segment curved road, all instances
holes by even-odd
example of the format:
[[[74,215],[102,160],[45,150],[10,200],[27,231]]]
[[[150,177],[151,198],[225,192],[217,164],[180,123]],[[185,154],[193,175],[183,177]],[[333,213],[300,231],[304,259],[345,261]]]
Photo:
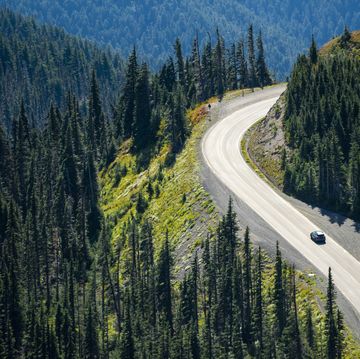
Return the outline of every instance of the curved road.
[[[359,314],[360,312],[360,262],[328,236],[326,245],[317,245],[309,239],[310,232],[316,229],[322,229],[326,234],[326,228],[318,228],[307,218],[282,197],[260,178],[246,163],[241,154],[240,144],[243,136],[249,127],[265,115],[275,103],[285,87],[278,87],[273,90],[273,97],[269,99],[268,96],[258,96],[256,103],[250,103],[239,110],[219,121],[208,130],[203,139],[201,145],[203,156],[207,165],[219,180],[232,191],[235,195],[252,209],[280,235],[295,248],[326,277],[331,266],[335,285],[350,302]]]

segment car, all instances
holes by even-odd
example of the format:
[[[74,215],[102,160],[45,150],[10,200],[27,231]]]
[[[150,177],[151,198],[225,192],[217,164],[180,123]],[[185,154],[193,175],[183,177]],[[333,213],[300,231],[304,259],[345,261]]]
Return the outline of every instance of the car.
[[[316,243],[326,243],[326,237],[324,233],[321,231],[317,230],[310,233],[310,235],[311,240],[312,240]]]

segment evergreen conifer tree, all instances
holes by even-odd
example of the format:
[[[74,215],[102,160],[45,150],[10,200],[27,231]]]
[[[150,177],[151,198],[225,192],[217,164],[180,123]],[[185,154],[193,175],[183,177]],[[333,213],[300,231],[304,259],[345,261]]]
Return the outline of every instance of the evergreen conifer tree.
[[[134,144],[137,150],[141,150],[141,149],[146,147],[149,142],[151,131],[150,125],[151,117],[150,99],[149,82],[149,76],[147,66],[145,63],[141,67],[137,80],[135,88],[135,112],[134,117],[133,130]]]
[[[129,57],[127,67],[125,78],[125,84],[123,90],[121,99],[122,103],[123,111],[123,116],[121,116],[123,135],[125,138],[129,138],[132,134],[132,126],[134,117],[135,107],[135,91],[136,81],[138,74],[138,69],[137,56],[136,51],[134,47],[132,52]]]
[[[333,281],[332,276],[331,268],[329,268],[328,281],[327,293],[326,312],[326,332],[327,354],[327,358],[332,359],[337,358],[337,348],[338,336],[336,324],[335,310],[335,289]]]
[[[256,87],[258,83],[256,69],[256,60],[255,51],[254,40],[253,29],[253,25],[251,24],[248,29],[248,37],[247,41],[248,49],[248,53],[249,73],[249,84],[251,88],[252,88]]]
[[[263,87],[267,85],[271,84],[271,80],[267,67],[265,60],[264,50],[262,38],[262,33],[260,30],[260,32],[257,39],[257,45],[258,53],[257,57],[256,66],[257,78],[260,86]]]
[[[317,46],[313,35],[312,38],[310,49],[309,52],[310,60],[312,64],[316,64],[318,60],[318,53]]]

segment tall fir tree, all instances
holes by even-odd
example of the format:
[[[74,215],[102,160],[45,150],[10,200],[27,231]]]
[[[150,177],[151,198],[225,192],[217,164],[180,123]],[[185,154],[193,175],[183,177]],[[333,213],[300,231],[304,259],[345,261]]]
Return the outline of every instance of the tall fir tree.
[[[328,277],[327,297],[326,308],[326,337],[327,359],[333,359],[337,358],[337,352],[338,336],[336,324],[335,310],[335,289],[332,276],[331,268],[329,268]]]
[[[274,289],[274,293],[275,313],[277,318],[278,328],[278,335],[281,335],[286,323],[285,300],[285,296],[283,278],[283,265],[281,253],[279,248],[279,244],[277,241],[276,248],[275,270]]]
[[[247,39],[248,53],[249,74],[249,86],[253,88],[258,85],[256,84],[258,83],[256,67],[256,59],[254,42],[253,25],[251,24],[248,29]]]
[[[312,39],[310,48],[309,52],[310,60],[312,64],[316,64],[318,61],[318,55],[317,44],[316,44],[314,36],[312,36]]]
[[[241,39],[238,43],[237,49],[237,53],[239,73],[239,86],[242,90],[243,89],[247,86],[248,86],[249,80],[248,68],[247,61],[245,56],[244,41]]]
[[[262,32],[260,31],[256,41],[258,53],[256,63],[256,69],[257,77],[260,87],[264,88],[263,87],[271,84],[271,80],[267,66],[265,60],[264,48],[263,43],[262,36]]]
[[[150,129],[151,119],[150,97],[149,80],[149,76],[147,66],[145,63],[141,67],[138,76],[135,88],[135,109],[133,127],[133,131],[134,143],[135,147],[138,151],[144,148],[148,145],[151,133],[151,127]]]
[[[123,115],[119,119],[121,122],[121,128],[123,132],[122,134],[124,138],[129,138],[132,134],[132,126],[134,117],[135,107],[135,91],[136,81],[138,74],[138,68],[137,55],[136,51],[134,47],[129,57],[127,67],[125,78],[125,84],[123,90],[121,99],[122,103],[123,111]]]
[[[182,48],[181,43],[179,38],[177,38],[175,42],[174,48],[176,57],[176,66],[177,76],[177,80],[184,89],[185,87],[185,73],[184,60],[182,52]]]

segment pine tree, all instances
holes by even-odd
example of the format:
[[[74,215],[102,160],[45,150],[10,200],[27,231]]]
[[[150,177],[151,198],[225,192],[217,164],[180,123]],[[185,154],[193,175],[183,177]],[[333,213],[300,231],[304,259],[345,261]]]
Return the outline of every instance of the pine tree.
[[[309,52],[310,60],[312,64],[316,64],[318,61],[318,53],[317,46],[313,35],[312,37],[311,46]]]
[[[216,32],[217,36],[217,40],[215,48],[215,62],[214,60],[215,67],[214,71],[215,73],[216,93],[219,99],[223,99],[222,98],[224,94],[224,89],[223,68],[223,56],[224,58],[223,49],[223,44],[222,46],[223,39],[222,39],[218,29],[217,30]]]
[[[130,310],[128,306],[127,308],[127,312],[125,318],[125,323],[124,323],[120,338],[120,349],[119,358],[122,359],[131,359],[135,358],[135,351],[134,347],[132,331],[130,319]],[[129,306],[129,302],[127,305]]]
[[[202,56],[202,63],[201,65],[203,69],[204,79],[204,96],[205,98],[209,98],[215,94],[214,75],[214,69],[213,56],[212,52],[213,52],[210,42],[207,42],[204,48]]]
[[[177,76],[177,80],[184,89],[185,87],[185,76],[184,59],[183,59],[181,43],[178,37],[175,42],[174,48],[176,56],[176,66]]]
[[[283,266],[281,254],[279,247],[279,243],[277,241],[276,248],[276,255],[275,270],[274,293],[274,301],[278,327],[278,335],[280,336],[284,328],[286,323],[285,310],[285,295],[283,283]]]
[[[329,268],[328,281],[327,293],[326,314],[326,332],[327,354],[327,358],[331,359],[335,359],[337,356],[337,349],[338,335],[336,326],[335,311],[335,290],[333,281],[332,276],[331,268]]]
[[[192,315],[192,319],[196,333],[197,335],[198,333],[198,319],[199,321],[198,312],[198,275],[199,277],[198,259],[197,252],[196,252],[192,266],[191,281],[191,293]]]
[[[62,155],[62,174],[64,182],[65,191],[67,195],[71,196],[75,202],[77,202],[79,191],[79,185],[77,159],[74,152],[71,125],[72,124],[68,123],[65,134],[65,138],[63,150]]]
[[[253,332],[252,327],[252,320],[251,316],[252,310],[252,301],[251,303],[252,295],[252,256],[250,244],[250,236],[249,229],[247,226],[244,237],[244,253],[243,276],[244,300],[244,318],[243,339],[246,344],[251,344],[253,339],[252,336]]]
[[[295,351],[294,356],[297,358],[301,359],[303,350],[302,351],[302,346],[300,334],[299,324],[296,294],[296,284],[295,269],[296,268],[292,267],[290,273],[290,278],[292,289],[292,308],[293,318],[294,333],[292,339],[294,343]]]
[[[149,80],[149,76],[147,66],[145,62],[140,69],[135,88],[135,110],[133,128],[134,145],[137,150],[140,150],[148,145],[150,139],[151,131],[150,127],[151,115],[150,101]]]
[[[337,323],[336,321],[337,329],[337,341],[336,345],[337,353],[337,359],[341,359],[343,357],[344,345],[344,325],[343,316],[339,309],[337,311]]]
[[[264,315],[263,310],[263,293],[262,288],[263,266],[263,262],[261,249],[259,246],[258,252],[258,256],[256,266],[256,272],[255,293],[254,316],[254,327],[257,339],[259,343],[259,351],[261,352],[263,348],[263,319]]]
[[[86,157],[83,169],[82,180],[82,186],[84,198],[83,198],[87,215],[88,232],[91,242],[95,242],[97,239],[100,231],[101,223],[100,224],[101,217],[100,210],[98,204],[98,195],[97,173],[95,165],[93,156],[91,152],[89,152]]]
[[[265,60],[264,50],[262,38],[262,33],[260,30],[257,40],[257,46],[258,52],[256,64],[256,69],[257,77],[259,84],[262,88],[267,85],[271,85],[271,80],[267,67]]]
[[[135,92],[136,80],[138,75],[138,71],[137,56],[135,48],[134,48],[128,59],[128,63],[125,78],[125,84],[123,89],[121,98],[123,110],[123,115],[121,116],[123,135],[125,138],[129,138],[132,134],[132,126],[134,117],[135,107]]]
[[[19,264],[18,246],[21,238],[20,224],[18,215],[14,203],[8,203],[1,214],[4,215],[3,232],[0,238],[2,241],[2,250],[0,262],[1,274],[0,278],[2,286],[0,289],[0,299],[3,311],[2,315],[4,315],[3,319],[5,322],[6,328],[13,337],[6,339],[7,350],[14,353],[19,352],[21,347],[21,342],[24,326],[23,316],[24,318],[21,295],[19,272],[20,267]]]
[[[343,34],[341,35],[339,43],[340,43],[340,47],[346,49],[348,46],[351,39],[351,34],[347,26],[345,26]]]
[[[237,257],[234,262],[233,269],[233,276],[232,280],[233,292],[232,290],[233,296],[233,311],[234,315],[232,335],[232,348],[233,356],[236,358],[243,359],[243,350],[242,346],[243,344],[242,335],[242,331],[244,328],[244,323],[243,290],[242,280],[241,263],[239,257]]]
[[[249,73],[249,86],[253,88],[257,86],[258,82],[256,71],[256,60],[255,53],[254,40],[253,29],[253,25],[250,25],[248,29],[248,38],[247,42],[248,48],[248,53]]]
[[[169,57],[165,64],[162,67],[159,76],[159,81],[161,86],[169,93],[173,91],[176,84],[176,74],[174,62],[172,57]]]
[[[94,155],[96,159],[100,158],[101,154],[105,154],[101,150],[102,146],[107,144],[106,134],[106,128],[105,121],[100,98],[99,89],[96,77],[95,71],[93,69],[90,88],[89,107],[88,130],[88,142],[94,152]]]
[[[98,332],[97,319],[96,296],[96,291],[97,283],[95,270],[92,274],[91,285],[86,307],[85,317],[84,340],[83,347],[84,353],[84,357],[88,359],[95,359],[99,358],[100,350],[99,351]]]
[[[13,173],[11,153],[10,145],[4,130],[0,123],[0,188],[5,188],[8,187],[9,191],[12,186],[9,182],[13,182]]]
[[[316,342],[315,337],[316,339],[316,334],[314,330],[314,326],[313,323],[311,306],[310,305],[307,307],[306,314],[306,323],[305,321],[306,339],[308,344],[311,350],[313,351],[315,350]]]
[[[227,68],[227,80],[228,88],[229,90],[233,90],[237,89],[238,85],[237,72],[237,66],[236,49],[235,44],[234,45],[233,43],[228,51],[228,56],[227,63],[228,61]]]
[[[185,142],[187,131],[186,120],[184,112],[184,99],[181,90],[177,88],[174,95],[170,100],[169,107],[170,105],[170,116],[168,130],[172,147],[173,152],[175,153],[179,152],[182,148]]]
[[[196,90],[196,96],[197,102],[200,102],[204,100],[204,84],[203,73],[200,58],[199,43],[198,36],[197,34],[193,42],[193,45],[191,57],[192,71],[192,75]]]
[[[28,120],[26,115],[24,103],[21,101],[21,106],[19,118],[16,120],[14,120],[13,127],[13,151],[12,149],[14,160],[15,174],[17,181],[18,186],[17,191],[17,199],[23,211],[26,207],[26,195],[25,193],[27,185],[27,172],[29,167],[30,151],[30,132]]]
[[[163,313],[166,322],[170,329],[171,333],[173,332],[173,324],[172,301],[171,278],[172,259],[169,246],[168,232],[166,232],[166,236],[165,241],[162,247],[159,255],[159,259],[157,265],[157,295],[158,309],[160,313]]]
[[[237,55],[239,66],[238,64],[239,70],[239,87],[242,89],[248,86],[249,80],[247,61],[245,56],[244,41],[240,40],[237,47]]]

